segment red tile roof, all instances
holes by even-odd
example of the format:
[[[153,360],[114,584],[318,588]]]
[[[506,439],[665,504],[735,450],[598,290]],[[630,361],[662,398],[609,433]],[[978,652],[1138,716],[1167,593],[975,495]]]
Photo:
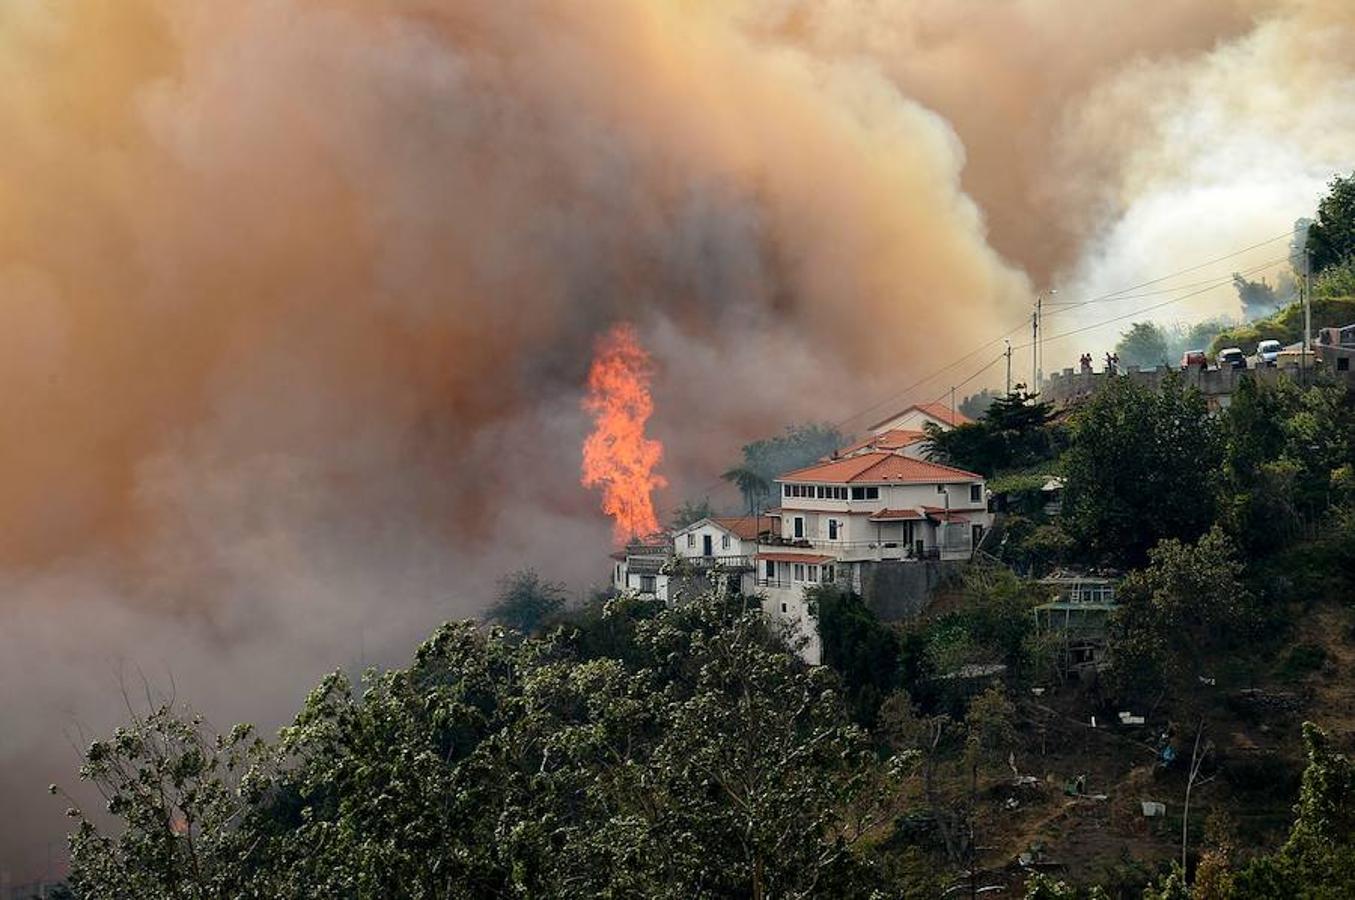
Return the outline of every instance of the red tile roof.
[[[901,449],[924,440],[926,436],[925,432],[907,429],[893,429],[879,434],[873,434],[861,440],[838,451],[839,456],[847,455],[865,449],[894,450]]]
[[[912,405],[870,426],[870,430],[874,430],[907,413],[916,410],[948,424],[957,425],[972,424],[972,420],[963,414],[940,402],[930,402]]]
[[[897,483],[942,483],[981,480],[982,476],[949,466],[902,456],[889,452],[876,451],[822,463],[787,473],[777,478],[777,482],[808,482],[846,484],[857,483],[874,484]]]
[[[754,558],[760,561],[768,561],[784,563],[798,563],[819,564],[835,561],[835,557],[825,555],[809,554],[800,554],[780,552],[758,553]]]
[[[772,516],[764,514],[757,517],[750,516],[732,517],[711,517],[710,521],[731,532],[743,540],[756,540],[760,533],[775,529]]]

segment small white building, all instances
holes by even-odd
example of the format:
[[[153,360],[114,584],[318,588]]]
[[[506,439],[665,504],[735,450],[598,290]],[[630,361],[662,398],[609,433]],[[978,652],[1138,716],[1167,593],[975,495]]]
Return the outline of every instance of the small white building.
[[[922,432],[927,424],[934,424],[945,430],[966,424],[972,424],[972,419],[942,403],[927,403],[915,404],[895,414],[872,425],[868,429],[873,435],[881,435],[891,431],[907,431]]]
[[[612,588],[619,592],[632,592],[648,599],[667,599],[667,575],[662,571],[672,552],[673,544],[668,532],[661,532],[648,538],[634,540],[622,550],[613,553]]]

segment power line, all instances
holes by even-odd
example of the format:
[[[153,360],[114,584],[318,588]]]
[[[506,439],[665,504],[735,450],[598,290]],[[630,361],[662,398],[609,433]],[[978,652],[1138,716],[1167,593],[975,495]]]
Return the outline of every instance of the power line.
[[[1062,307],[1070,309],[1092,303],[1117,302],[1122,300],[1146,298],[1202,286],[1219,287],[1232,284],[1235,275],[1250,275],[1290,260],[1288,256],[1273,259],[1222,277],[1207,279],[1169,287],[1155,289],[1132,294],[1125,294],[1106,296],[1080,301],[1045,301],[1046,306]],[[1063,311],[1056,308],[1055,312]]]
[[[1280,234],[1232,252],[1192,266],[1105,294],[1068,304],[1050,315],[1060,313],[1093,303],[1128,299],[1124,294],[1183,275],[1234,257],[1293,235],[1297,229],[1292,229]],[[834,423],[834,427],[838,428],[881,407],[892,403],[996,343],[1025,328],[1030,320],[1023,316],[1022,321],[1006,332],[984,343],[948,364],[911,383],[901,390]],[[1238,274],[1248,274],[1285,260],[1285,256]],[[1231,282],[1231,273],[1227,279],[1219,279],[1217,284],[1212,283],[1204,290],[1210,290]],[[1138,310],[1145,312],[1170,304],[1165,303]],[[1118,317],[1101,324],[1107,324],[1124,317]],[[1025,343],[1020,349],[1028,348],[1032,343]],[[1179,286],[1162,290],[1180,290]],[[1059,336],[1044,338],[1055,341]]]
[[[1060,308],[1048,313],[1055,315],[1094,303],[1137,299],[1181,289],[1192,285],[1168,287],[1137,294],[1129,293],[1218,263],[1294,235],[1298,229],[1290,229],[1285,232],[1232,252],[1183,269],[1085,300],[1060,304]],[[908,386],[833,423],[832,427],[839,428],[886,405],[891,404],[999,342],[1026,328],[1030,320],[1023,315],[1022,320],[1007,331],[983,343],[947,364],[912,382]],[[1046,338],[1045,342],[1058,340],[1162,308],[1232,283],[1232,273],[1228,277],[1193,283],[1207,285],[1201,288],[1165,301]],[[1006,357],[1006,350],[1001,354],[947,390],[965,385]],[[1287,260],[1285,256],[1252,267],[1236,274],[1251,274]],[[701,492],[706,494],[728,482],[721,478],[714,481]],[[1013,350],[1030,348],[1034,341],[1012,346]],[[944,391],[935,403],[945,397]]]
[[[1162,282],[1169,279],[1198,270],[1288,237],[1292,237],[1298,229],[1292,228],[1283,233],[1224,255],[1182,270],[1112,292],[1101,297],[1107,298]]]

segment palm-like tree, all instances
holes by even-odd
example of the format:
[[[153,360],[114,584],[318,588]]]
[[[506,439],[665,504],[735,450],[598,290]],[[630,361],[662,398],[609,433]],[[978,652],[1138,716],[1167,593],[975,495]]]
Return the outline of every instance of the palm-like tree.
[[[731,469],[722,474],[721,478],[736,485],[742,494],[749,514],[753,515],[758,512],[759,503],[770,491],[771,484],[768,478],[756,470],[747,466],[739,466]]]

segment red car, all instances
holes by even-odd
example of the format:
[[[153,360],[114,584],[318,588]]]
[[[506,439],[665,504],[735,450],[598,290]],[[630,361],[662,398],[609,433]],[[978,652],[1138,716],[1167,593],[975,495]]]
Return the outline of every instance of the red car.
[[[1181,369],[1186,369],[1193,366],[1197,366],[1202,369],[1206,369],[1208,365],[1207,359],[1205,351],[1201,350],[1189,350],[1182,354]]]

